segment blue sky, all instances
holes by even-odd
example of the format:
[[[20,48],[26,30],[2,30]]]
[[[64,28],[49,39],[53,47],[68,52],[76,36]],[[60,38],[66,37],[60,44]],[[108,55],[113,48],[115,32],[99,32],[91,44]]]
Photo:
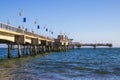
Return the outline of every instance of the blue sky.
[[[120,36],[119,38],[120,30],[120,0],[1,0],[0,3],[0,21],[6,23],[9,18],[11,25],[17,26],[16,27],[22,24],[22,19],[19,15],[20,10],[23,9],[24,11],[24,15],[27,19],[27,21],[24,25],[30,32],[33,28],[36,33],[47,36],[53,36],[49,33],[45,32],[45,31],[43,28],[44,25],[48,25],[46,27],[54,32],[53,38],[54,37],[56,37],[60,32],[63,33],[69,34],[69,38],[70,37],[74,39],[74,41],[78,41],[84,43],[96,43],[100,42],[105,43],[113,43],[115,47],[116,46],[120,46]],[[40,26],[41,27],[40,30],[37,30],[36,26],[34,23],[34,22],[36,18],[38,19],[38,23]]]

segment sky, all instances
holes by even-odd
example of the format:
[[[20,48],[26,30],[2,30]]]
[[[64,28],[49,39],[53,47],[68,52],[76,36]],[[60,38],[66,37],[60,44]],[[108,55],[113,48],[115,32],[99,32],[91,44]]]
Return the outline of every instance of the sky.
[[[88,43],[111,43],[115,46],[120,46],[120,36],[119,38],[120,30],[120,0],[0,0],[0,22],[7,23],[9,18],[9,20],[11,25],[15,26],[16,27],[20,26],[23,24],[26,29],[27,27],[30,32],[33,29],[35,33],[46,36],[54,37],[58,37],[56,36],[61,33],[63,34],[66,34],[69,38],[73,38],[75,42]],[[23,17],[19,16],[19,12],[23,9],[24,15],[24,16],[26,19],[26,23],[24,23],[22,22],[22,18]],[[53,31],[54,35],[50,34],[50,32],[47,32],[42,28],[46,25],[47,30]],[[35,23],[34,25],[34,21],[36,20],[37,17],[37,24],[41,25],[40,26],[40,28],[38,31]]]

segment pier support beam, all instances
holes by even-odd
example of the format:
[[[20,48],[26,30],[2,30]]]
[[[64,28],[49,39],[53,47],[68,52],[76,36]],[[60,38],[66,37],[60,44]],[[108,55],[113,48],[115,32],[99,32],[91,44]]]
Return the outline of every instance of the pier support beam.
[[[64,51],[67,51],[67,45],[64,45]]]
[[[39,46],[39,51],[38,51],[40,54],[41,50],[41,46]]]
[[[37,55],[39,52],[39,46],[37,44],[36,48],[37,46]]]
[[[32,46],[30,44],[30,55],[32,55],[33,51],[32,50]]]
[[[54,51],[54,46],[52,44],[50,47],[51,51]]]
[[[11,56],[11,44],[8,44],[8,58],[12,57]]]
[[[93,45],[93,48],[96,49],[96,45]]]
[[[51,52],[51,46],[48,46],[48,51]]]
[[[25,54],[25,45],[23,45],[22,48],[22,53]]]
[[[73,50],[74,48],[75,50],[75,46],[71,46]]]
[[[26,55],[28,55],[28,50],[29,46],[27,44],[26,46]]]
[[[46,52],[46,46],[43,46],[43,52]]]
[[[46,51],[49,52],[51,51],[51,47],[49,46],[50,45],[46,46]]]
[[[35,45],[34,47],[35,55],[37,55],[37,46]]]
[[[18,56],[20,59],[21,55],[21,46],[22,45],[18,44]]]

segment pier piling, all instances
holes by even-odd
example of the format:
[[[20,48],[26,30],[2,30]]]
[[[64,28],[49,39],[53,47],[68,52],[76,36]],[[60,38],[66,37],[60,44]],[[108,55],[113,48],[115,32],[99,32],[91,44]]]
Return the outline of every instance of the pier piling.
[[[22,57],[21,56],[21,46],[22,45],[18,44],[18,58]]]
[[[12,57],[11,56],[11,44],[8,44],[8,58]]]
[[[26,54],[27,56],[29,51],[27,50],[29,50],[29,46],[27,44],[26,47]]]

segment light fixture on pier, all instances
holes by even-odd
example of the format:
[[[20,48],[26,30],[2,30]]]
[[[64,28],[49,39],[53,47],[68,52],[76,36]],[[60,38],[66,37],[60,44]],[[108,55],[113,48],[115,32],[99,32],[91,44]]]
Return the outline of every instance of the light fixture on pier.
[[[23,21],[22,26],[22,27],[24,31],[24,25],[23,25],[26,21],[26,18],[24,16],[24,12],[22,8],[19,14],[20,17],[22,17],[22,23]]]
[[[7,20],[7,24],[10,24],[10,20],[8,18]]]

